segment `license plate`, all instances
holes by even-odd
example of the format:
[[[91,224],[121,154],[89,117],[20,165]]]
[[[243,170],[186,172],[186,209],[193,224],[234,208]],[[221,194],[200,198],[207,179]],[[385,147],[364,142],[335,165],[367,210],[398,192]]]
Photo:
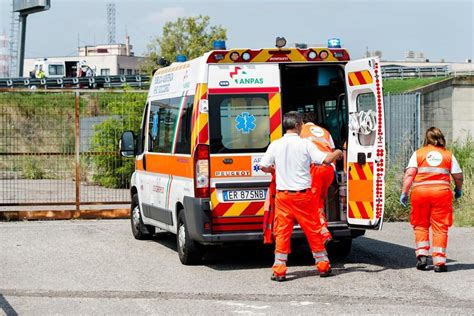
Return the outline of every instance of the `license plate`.
[[[236,201],[257,200],[264,200],[266,197],[267,190],[265,189],[252,189],[248,190],[223,190],[223,200],[226,201]]]

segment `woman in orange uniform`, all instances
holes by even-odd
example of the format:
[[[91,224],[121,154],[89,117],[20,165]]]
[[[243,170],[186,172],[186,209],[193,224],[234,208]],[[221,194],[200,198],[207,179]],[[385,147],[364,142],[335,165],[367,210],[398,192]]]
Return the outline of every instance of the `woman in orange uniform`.
[[[400,202],[403,206],[407,206],[409,189],[413,186],[411,194],[411,202],[412,208],[410,216],[410,221],[414,229],[415,235],[417,263],[416,267],[420,270],[426,270],[430,247],[429,230],[430,226],[432,230],[432,256],[435,272],[446,272],[446,250],[448,238],[448,229],[452,224],[453,209],[452,204],[453,197],[450,184],[450,176],[452,176],[455,183],[454,196],[457,200],[462,194],[463,177],[461,169],[454,155],[446,149],[446,142],[441,130],[435,127],[431,127],[426,132],[423,146],[413,154],[408,164],[404,177]]]

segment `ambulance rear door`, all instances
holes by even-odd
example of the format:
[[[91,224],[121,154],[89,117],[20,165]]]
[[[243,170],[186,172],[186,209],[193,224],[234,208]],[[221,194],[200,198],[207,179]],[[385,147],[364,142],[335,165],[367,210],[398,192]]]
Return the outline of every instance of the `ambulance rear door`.
[[[280,101],[280,89],[279,66],[275,63],[262,64],[239,63],[209,65],[208,95],[209,107],[210,183],[212,214],[212,232],[216,234],[235,233],[250,233],[261,232],[262,228],[264,202],[271,177],[259,169],[259,163],[270,142],[282,136]]]
[[[347,62],[345,72],[349,118],[349,131],[347,149],[347,181],[348,185],[347,200],[347,221],[350,227],[365,229],[382,229],[384,206],[384,173],[386,164],[385,157],[385,142],[383,94],[380,60],[376,57]]]

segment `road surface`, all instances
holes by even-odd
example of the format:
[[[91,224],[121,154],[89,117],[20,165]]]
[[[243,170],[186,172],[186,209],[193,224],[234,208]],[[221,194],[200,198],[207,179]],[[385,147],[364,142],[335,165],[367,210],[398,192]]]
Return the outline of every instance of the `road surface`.
[[[354,242],[353,251],[346,259],[333,262],[334,277],[322,279],[316,275],[307,246],[295,246],[289,260],[289,281],[280,284],[270,281],[272,258],[271,249],[259,246],[215,248],[211,250],[203,266],[182,266],[178,259],[174,235],[162,234],[149,241],[136,241],[131,235],[128,220],[93,221],[60,221],[0,223],[0,314],[17,315],[77,314],[192,315],[284,315],[326,313],[366,313],[474,314],[474,228],[453,228],[450,232],[448,251],[450,272],[442,274],[414,269],[414,254],[411,227],[405,223],[386,223],[382,232],[369,232]]]

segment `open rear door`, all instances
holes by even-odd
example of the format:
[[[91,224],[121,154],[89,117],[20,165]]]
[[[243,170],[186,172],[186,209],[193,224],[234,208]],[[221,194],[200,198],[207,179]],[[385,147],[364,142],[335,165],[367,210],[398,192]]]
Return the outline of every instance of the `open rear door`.
[[[347,152],[348,194],[347,201],[347,221],[350,227],[366,229],[381,229],[383,220],[384,206],[384,177],[385,165],[384,114],[382,80],[379,58],[374,57],[360,60],[351,61],[346,65],[345,70],[349,116],[349,130]]]

